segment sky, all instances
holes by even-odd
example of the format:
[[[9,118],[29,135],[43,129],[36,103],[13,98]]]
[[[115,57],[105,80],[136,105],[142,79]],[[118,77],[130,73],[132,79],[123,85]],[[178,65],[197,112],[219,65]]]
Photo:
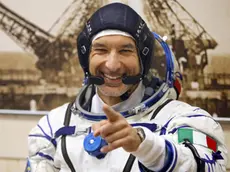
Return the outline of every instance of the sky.
[[[218,43],[217,48],[210,53],[216,54],[230,54],[230,49],[229,45],[230,41],[230,0],[178,0],[192,15],[205,29]],[[73,0],[0,0],[6,6],[27,19],[31,21],[40,27],[47,31],[49,30],[52,25],[66,8]],[[9,38],[5,33],[0,30],[0,51],[23,51],[20,47]],[[125,0],[139,13],[141,5],[139,4],[141,0]]]

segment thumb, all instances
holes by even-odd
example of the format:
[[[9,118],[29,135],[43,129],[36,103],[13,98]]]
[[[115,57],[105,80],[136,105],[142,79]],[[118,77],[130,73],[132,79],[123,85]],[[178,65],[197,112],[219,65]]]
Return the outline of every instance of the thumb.
[[[103,106],[103,110],[108,120],[108,121],[113,122],[117,121],[121,116],[120,113],[117,112],[109,106],[105,104]]]

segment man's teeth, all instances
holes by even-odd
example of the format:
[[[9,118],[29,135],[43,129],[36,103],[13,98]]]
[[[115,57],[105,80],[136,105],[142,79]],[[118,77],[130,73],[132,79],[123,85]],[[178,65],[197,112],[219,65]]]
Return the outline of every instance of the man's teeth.
[[[113,80],[121,78],[121,76],[112,76],[105,74],[104,75],[105,77],[109,79],[113,79]]]

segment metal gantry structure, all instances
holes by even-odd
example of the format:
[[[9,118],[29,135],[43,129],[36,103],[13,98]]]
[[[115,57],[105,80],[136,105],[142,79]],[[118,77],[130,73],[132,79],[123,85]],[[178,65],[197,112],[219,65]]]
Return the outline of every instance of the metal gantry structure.
[[[78,34],[83,27],[85,23],[91,15],[91,14],[105,3],[103,0],[92,1],[90,0],[73,0],[69,5],[64,11],[58,19],[57,19],[49,30],[49,32],[53,32],[51,31],[56,28],[54,27],[59,25],[59,28],[57,32],[57,37],[69,37],[70,35],[76,38]]]
[[[36,65],[42,72],[42,77],[49,82],[58,82],[58,78],[57,76],[60,72],[66,76],[70,76],[71,75],[76,78],[76,73],[79,74],[79,67],[76,56],[77,56],[76,47],[76,38],[79,32],[82,28],[88,17],[102,4],[94,2],[90,0],[74,0],[53,25],[50,29],[50,32],[44,30],[13,11],[0,2],[0,29],[3,31],[12,39],[22,48],[26,51],[31,53],[37,56],[38,60]],[[50,34],[51,30],[55,28],[60,23],[62,24],[55,36]]]
[[[207,32],[193,16],[176,0],[143,0],[145,10],[145,14],[153,30],[163,35],[167,35],[169,37],[169,41],[172,46],[178,61],[180,57],[185,57],[188,62],[191,66],[193,61],[190,59],[195,57],[193,56],[200,55],[201,57],[201,63],[199,67],[202,72],[207,62],[207,52],[205,52],[209,49],[214,49],[217,45],[217,43],[213,37],[207,33]]]
[[[80,71],[77,69],[79,66],[76,61],[76,38],[79,32],[82,28],[90,15],[101,6],[109,2],[106,0],[99,0],[95,1],[87,0],[73,0],[71,3],[51,27],[49,31],[45,31],[38,26],[29,21],[13,11],[0,2],[0,28],[20,46],[27,51],[32,53],[38,57],[37,67],[42,71],[44,77],[47,81],[54,82],[58,80],[57,76],[59,72],[63,72],[73,76]],[[207,55],[206,51],[209,49],[213,49],[217,46],[216,42],[206,31],[177,0],[143,0],[142,2],[144,6],[144,12],[152,30],[162,35],[166,35],[170,38],[169,42],[172,46],[177,58],[184,57],[188,62],[188,64],[193,64],[189,61],[197,55],[201,55],[202,63],[199,68],[202,70],[207,63]],[[55,36],[49,33],[59,26],[57,33]]]

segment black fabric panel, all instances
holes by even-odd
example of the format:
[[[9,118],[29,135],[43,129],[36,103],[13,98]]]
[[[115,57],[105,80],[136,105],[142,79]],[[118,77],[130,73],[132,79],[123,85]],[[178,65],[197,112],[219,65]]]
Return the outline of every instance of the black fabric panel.
[[[136,157],[131,154],[130,155],[123,170],[123,172],[130,172],[131,170]]]
[[[67,149],[66,146],[66,136],[63,136],[61,139],[61,148],[63,156],[63,157],[71,171],[72,172],[76,172],[72,163],[68,155]],[[66,111],[65,115],[64,124],[65,126],[69,126],[70,121],[71,117],[71,108],[74,102],[70,103],[69,104]]]
[[[162,108],[174,99],[167,99],[164,103],[159,106],[154,112],[150,120],[154,119],[155,117]]]

